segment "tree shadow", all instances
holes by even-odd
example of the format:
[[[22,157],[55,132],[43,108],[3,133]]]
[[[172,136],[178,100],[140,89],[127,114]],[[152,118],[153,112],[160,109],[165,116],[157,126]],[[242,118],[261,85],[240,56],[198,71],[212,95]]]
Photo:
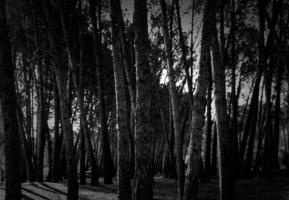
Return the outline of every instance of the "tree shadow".
[[[41,199],[50,200],[54,200],[52,199],[51,199],[43,195],[33,191],[33,190],[25,188],[22,187],[22,190],[28,193],[30,193],[34,195],[43,198]]]
[[[45,189],[45,190],[49,190],[51,192],[60,194],[65,195],[67,195],[67,193],[62,191],[62,190],[56,188],[51,186],[46,183],[42,182],[44,183],[39,183],[40,185],[45,187],[49,189]],[[82,200],[90,200],[85,198],[79,196],[79,199]],[[42,188],[41,186],[40,188]]]

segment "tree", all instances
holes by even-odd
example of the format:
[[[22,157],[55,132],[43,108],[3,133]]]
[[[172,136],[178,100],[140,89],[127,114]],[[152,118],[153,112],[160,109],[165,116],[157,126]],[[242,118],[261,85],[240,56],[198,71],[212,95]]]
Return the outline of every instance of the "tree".
[[[64,134],[65,155],[66,161],[66,170],[68,182],[68,187],[67,200],[74,200],[78,199],[78,189],[77,168],[75,158],[74,141],[70,118],[71,116],[70,107],[69,92],[70,94],[68,76],[69,68],[65,59],[62,57],[63,53],[63,42],[62,27],[60,23],[60,15],[58,9],[56,8],[48,2],[41,2],[41,4],[36,6],[40,9],[43,9],[43,16],[45,23],[48,37],[49,41],[49,45],[51,49],[53,58],[53,66],[55,74],[57,85],[58,92],[59,96],[62,127]]]
[[[58,87],[60,103],[61,113],[62,124],[64,132],[65,147],[66,157],[66,166],[68,182],[68,187],[67,200],[74,200],[78,199],[78,187],[77,172],[75,158],[74,146],[72,129],[71,128],[69,106],[68,92],[66,87],[67,83],[67,68],[63,67],[57,67],[56,70],[57,83]]]
[[[134,187],[133,200],[153,200],[153,181],[151,139],[150,107],[151,99],[151,81],[152,83],[151,75],[149,57],[149,49],[150,49],[148,37],[147,8],[147,0],[134,0],[134,14],[133,19],[134,23],[135,45],[136,71],[136,110],[135,119],[136,123],[135,138],[135,147],[136,151],[135,154],[136,158],[135,159]]]
[[[206,121],[206,133],[205,158],[205,175],[208,180],[211,178],[211,156],[212,136],[212,115],[211,111],[212,97],[212,79],[211,65],[209,71],[210,76],[208,85],[207,96],[207,103],[206,107],[207,109],[206,114],[207,112]]]
[[[262,2],[258,0],[258,4],[259,24],[260,31],[259,44],[259,59],[260,64],[263,69],[264,82],[265,86],[265,90],[266,108],[264,113],[266,114],[265,129],[265,131],[264,154],[269,156],[264,157],[263,167],[262,171],[263,175],[264,176],[268,179],[270,179],[272,175],[272,154],[271,150],[272,130],[272,121],[271,123],[272,118],[271,107],[272,107],[271,96],[271,84],[272,79],[271,75],[272,66],[268,66],[267,61],[266,55],[265,36],[265,19],[267,3]],[[268,39],[267,38],[269,45],[273,43],[269,40],[272,40],[272,34],[269,34]],[[271,49],[274,46],[270,46]]]
[[[103,55],[102,51],[101,36],[98,34],[102,31],[97,29],[96,10],[95,0],[91,0],[93,1],[90,1],[90,15],[92,20],[93,30],[94,47],[95,59],[95,63],[97,68],[98,94],[100,107],[99,105],[99,113],[101,126],[102,144],[102,154],[104,183],[107,184],[112,184],[112,177],[114,172],[114,168],[111,156],[111,151],[110,151],[108,134],[107,121],[106,111],[105,98],[103,83],[103,67],[104,69],[103,60]],[[99,7],[101,6],[101,2],[100,0],[98,5]],[[101,14],[98,14],[99,18],[100,18]],[[101,21],[101,19],[97,20]]]
[[[69,67],[72,73],[72,76],[74,88],[77,97],[77,101],[80,113],[80,124],[84,132],[88,154],[90,161],[92,174],[91,181],[91,185],[99,185],[98,172],[96,160],[95,156],[91,142],[91,135],[89,131],[88,126],[86,115],[84,109],[83,96],[84,98],[83,91],[82,78],[83,66],[81,61],[82,57],[80,55],[79,51],[83,51],[82,42],[82,34],[81,29],[83,28],[80,20],[81,16],[80,12],[82,8],[82,4],[81,1],[77,11],[76,5],[77,1],[69,2],[64,1],[59,3],[58,8],[60,11],[61,27],[63,31],[63,38],[65,42],[65,45],[68,51],[68,59]],[[75,25],[78,27],[75,30]]]
[[[178,188],[178,199],[181,200],[183,199],[184,183],[184,166],[183,151],[184,137],[181,133],[179,121],[179,112],[178,108],[176,92],[175,83],[175,74],[173,70],[172,45],[172,40],[169,35],[168,23],[167,14],[166,2],[164,0],[160,0],[160,3],[162,11],[162,20],[164,35],[164,39],[166,54],[166,61],[168,73],[169,81],[169,86],[170,100],[172,112],[174,132],[177,143],[176,147],[177,151],[177,166]],[[190,103],[192,99],[193,98],[190,98]],[[191,91],[191,87],[189,87],[190,89],[190,93]],[[190,82],[189,79],[188,82]],[[183,54],[185,57],[184,53]],[[188,71],[187,67],[186,68]]]
[[[21,200],[21,194],[20,171],[20,137],[18,129],[16,110],[17,107],[14,74],[14,65],[12,62],[11,48],[9,38],[9,29],[8,31],[6,12],[5,8],[6,4],[5,0],[1,0],[0,3],[0,64],[0,99],[4,122],[5,146],[5,169],[6,167],[5,198],[7,200]]]
[[[56,84],[54,87],[54,130],[54,144],[53,153],[52,172],[52,181],[57,182],[60,180],[59,167],[60,169],[61,156],[59,152],[61,152],[61,148],[63,137],[62,131],[60,131],[59,122],[60,124],[60,103],[58,91],[57,86]],[[54,79],[55,81],[55,76]]]
[[[221,60],[221,56],[216,25],[215,15],[213,19],[214,25],[212,32],[212,40],[211,46],[213,58],[213,74],[214,90],[216,117],[217,128],[219,149],[219,180],[220,200],[230,200],[234,198],[234,167],[233,158],[234,158],[232,142],[233,141],[232,136],[229,131],[229,118],[227,114],[226,101],[225,68]]]
[[[85,152],[86,154],[85,149],[85,137],[81,127],[80,128],[80,159],[79,160],[80,164],[80,175],[79,180],[80,178],[80,184],[86,184],[86,159]]]
[[[186,173],[184,197],[185,200],[193,199],[197,199],[198,189],[200,176],[201,156],[201,151],[202,135],[204,122],[204,118],[206,103],[206,93],[208,86],[209,78],[210,56],[211,34],[214,24],[213,25],[215,14],[215,1],[206,0],[205,3],[203,25],[201,43],[200,68],[199,66],[199,77],[197,82],[196,91],[194,98],[194,105],[192,109],[192,129],[190,137],[189,150],[188,167]]]
[[[192,79],[192,75],[191,75],[189,70],[190,68],[189,63],[187,59],[187,48],[185,44],[185,39],[183,33],[181,21],[181,17],[180,10],[179,0],[173,0],[175,1],[177,17],[177,25],[179,37],[179,41],[181,49],[182,54],[181,59],[181,61],[185,69],[185,75],[187,83],[189,96],[190,98],[189,102],[190,108],[191,109],[193,105],[193,90],[192,85],[193,87]],[[195,2],[193,2],[192,9],[192,25],[193,27],[194,19],[194,6]],[[191,67],[191,71],[193,70]],[[192,43],[194,42],[192,41],[191,41]],[[192,38],[193,41],[193,36]],[[191,34],[193,35],[193,33]],[[193,48],[192,46],[191,48]]]
[[[284,30],[284,13],[283,9],[284,4],[283,1],[279,1],[278,3],[279,11],[280,9],[279,32],[278,37],[282,39],[279,41],[277,49],[279,53],[277,56],[277,60],[276,81],[276,92],[275,113],[275,117],[274,132],[273,141],[274,139],[273,146],[273,159],[274,167],[279,167],[279,161],[278,156],[279,150],[280,130],[280,120],[281,106],[280,108],[281,100],[282,80],[284,62],[282,57],[283,57],[282,53],[281,52],[284,48],[284,44],[286,44],[286,37],[283,36],[287,33]]]
[[[231,84],[231,96],[232,114],[231,127],[233,134],[233,150],[235,155],[237,155],[238,149],[238,102],[236,90],[236,66],[237,60],[235,44],[236,23],[235,14],[236,16],[235,7],[235,0],[231,0],[231,4],[232,8],[231,13],[231,71],[232,75]]]
[[[131,198],[130,170],[129,147],[129,125],[126,118],[128,106],[126,100],[125,78],[123,62],[121,53],[122,51],[120,33],[120,16],[122,16],[120,1],[118,0],[110,0],[110,12],[112,32],[113,61],[114,71],[115,86],[116,100],[116,119],[117,123],[118,145],[118,160],[117,158],[118,166],[118,198],[121,200],[130,200]]]
[[[258,109],[259,91],[259,87],[262,75],[262,69],[260,65],[257,71],[257,76],[254,87],[251,102],[249,108],[247,120],[242,140],[240,144],[239,159],[237,168],[239,175],[241,170],[244,157],[245,150],[248,138],[248,134],[249,136],[248,146],[246,160],[244,164],[244,174],[249,174],[251,166],[252,159],[253,157],[253,150],[255,138],[256,124],[257,126],[256,120],[257,122]]]
[[[43,180],[43,168],[45,144],[46,139],[46,135],[49,134],[48,123],[47,125],[48,116],[49,112],[48,112],[46,103],[45,102],[45,96],[44,83],[45,75],[46,73],[44,69],[46,66],[42,64],[41,60],[38,61],[37,72],[38,76],[37,85],[37,93],[38,107],[37,120],[38,124],[37,143],[37,176],[36,174],[37,181],[42,182]]]

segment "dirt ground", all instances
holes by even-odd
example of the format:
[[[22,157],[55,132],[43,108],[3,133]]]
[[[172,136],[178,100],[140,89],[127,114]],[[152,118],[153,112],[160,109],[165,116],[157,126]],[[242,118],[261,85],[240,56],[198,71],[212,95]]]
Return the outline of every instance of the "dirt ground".
[[[289,176],[281,175],[273,179],[269,183],[259,178],[250,179],[237,181],[236,186],[236,200],[289,200]],[[66,195],[67,187],[65,183],[50,183],[48,182],[40,183],[34,182],[36,183],[22,183],[22,194],[23,200],[66,200]],[[88,185],[80,186],[80,200],[117,200],[117,189],[116,185],[104,185],[102,184],[98,187],[92,187]],[[176,181],[174,180],[158,177],[155,178],[154,192],[155,196],[154,197],[155,200],[175,200],[177,192]],[[201,183],[199,196],[201,200],[218,200],[218,183],[216,179],[214,179],[207,183]],[[0,199],[4,199],[4,184],[0,182]]]

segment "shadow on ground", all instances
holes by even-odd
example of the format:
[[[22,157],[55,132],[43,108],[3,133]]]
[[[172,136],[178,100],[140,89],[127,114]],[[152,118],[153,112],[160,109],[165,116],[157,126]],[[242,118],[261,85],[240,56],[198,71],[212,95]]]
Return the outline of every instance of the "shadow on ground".
[[[289,200],[289,177],[282,173],[269,182],[267,182],[259,178],[239,180],[236,185],[236,200]],[[66,200],[66,195],[67,187],[65,183],[54,183],[46,182],[42,183],[36,182],[31,183],[22,183],[22,200]],[[105,185],[101,184],[97,187],[86,185],[81,185],[79,199],[82,200],[117,200],[117,188],[115,183],[112,185]],[[176,181],[174,180],[158,177],[155,178],[154,197],[155,200],[175,200],[177,196],[177,192]],[[200,200],[218,200],[218,184],[217,179],[214,179],[207,183],[201,183],[199,197]],[[5,187],[3,183],[0,183],[0,199],[4,199],[5,193]]]

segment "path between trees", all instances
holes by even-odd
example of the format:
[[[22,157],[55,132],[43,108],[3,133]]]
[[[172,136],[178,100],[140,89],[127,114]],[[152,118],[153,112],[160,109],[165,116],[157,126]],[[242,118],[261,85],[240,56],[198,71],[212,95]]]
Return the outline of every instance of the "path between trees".
[[[258,178],[247,180],[249,179],[238,181],[236,185],[236,200],[289,200],[289,178],[281,174],[279,177],[267,182]],[[67,187],[65,183],[52,183],[48,182],[40,183],[37,182],[33,183],[22,183],[22,196],[23,200],[66,200],[66,195]],[[117,200],[117,189],[116,184],[112,185],[106,185],[100,184],[100,187],[93,187],[88,185],[80,186],[80,200]],[[169,179],[157,177],[155,179],[154,200],[175,200],[177,197],[177,186],[176,181]],[[201,200],[218,200],[218,184],[217,179],[213,179],[210,183],[201,183],[199,198]],[[0,183],[0,199],[4,199],[4,183]]]

